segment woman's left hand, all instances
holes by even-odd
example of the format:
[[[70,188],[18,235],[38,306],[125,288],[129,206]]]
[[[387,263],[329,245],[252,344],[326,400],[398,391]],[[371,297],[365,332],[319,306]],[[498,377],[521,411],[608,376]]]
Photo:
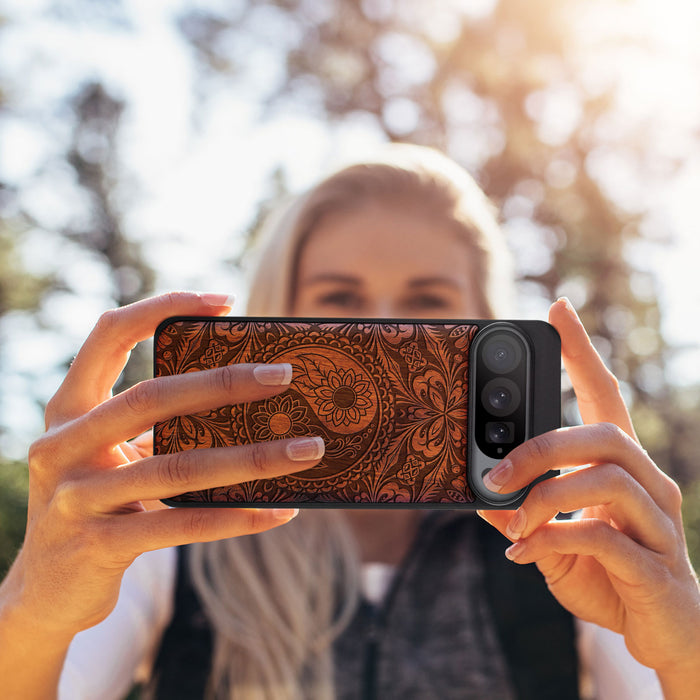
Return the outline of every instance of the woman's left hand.
[[[573,615],[623,634],[629,651],[639,662],[656,669],[667,697],[689,697],[682,688],[694,693],[700,685],[700,588],[688,556],[681,516],[681,493],[676,483],[658,468],[638,442],[616,378],[607,369],[593,347],[572,306],[561,299],[550,308],[550,321],[561,335],[563,360],[575,391],[584,425],[556,430],[534,438],[517,447],[484,479],[488,487],[504,493],[516,491],[551,469],[575,469],[535,484],[518,511],[484,511],[479,514],[516,543],[507,550],[507,556],[518,563],[535,563],[544,576],[551,592]],[[557,513],[582,510],[581,518],[565,521],[552,520]]]

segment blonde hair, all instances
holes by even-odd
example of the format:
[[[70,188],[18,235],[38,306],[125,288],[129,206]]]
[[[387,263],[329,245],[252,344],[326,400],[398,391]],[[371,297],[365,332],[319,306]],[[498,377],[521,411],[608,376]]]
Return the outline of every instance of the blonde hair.
[[[207,693],[208,697],[242,700],[332,700],[334,692],[331,646],[334,639],[350,620],[359,599],[359,564],[354,540],[339,511],[329,510],[301,513],[285,526],[263,533],[192,546],[189,565],[193,583],[214,630],[214,651]]]
[[[294,300],[298,262],[305,243],[323,217],[329,214],[357,210],[374,203],[410,206],[450,226],[472,251],[474,264],[465,274],[472,275],[479,304],[485,317],[506,317],[510,311],[513,299],[514,276],[511,256],[496,218],[494,207],[467,171],[438,151],[429,148],[405,144],[390,144],[376,160],[351,165],[331,175],[306,193],[282,205],[267,219],[258,235],[257,250],[249,283],[248,315],[267,316],[291,314]]]
[[[193,581],[214,630],[215,647],[208,692],[211,696],[241,700],[331,700],[334,696],[331,644],[352,615],[359,596],[359,560],[353,539],[339,511],[305,511],[287,525],[261,534],[193,546],[190,567]],[[392,145],[381,158],[344,168],[272,214],[259,236],[259,252],[251,280],[247,313],[262,316],[291,314],[300,252],[323,215],[355,210],[373,203],[409,204],[451,226],[473,251],[473,276],[484,317],[504,316],[509,308],[513,277],[511,262],[489,201],[466,171],[435,150],[415,146]]]

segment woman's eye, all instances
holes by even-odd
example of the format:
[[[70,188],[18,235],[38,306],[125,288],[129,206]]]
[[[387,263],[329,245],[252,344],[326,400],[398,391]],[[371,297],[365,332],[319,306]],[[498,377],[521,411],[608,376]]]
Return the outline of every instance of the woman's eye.
[[[356,309],[361,307],[363,301],[360,295],[351,291],[336,291],[321,295],[317,300],[319,304],[323,306],[344,309]]]
[[[423,295],[412,297],[406,300],[405,305],[407,309],[414,310],[421,310],[425,311],[446,309],[450,308],[450,304],[449,300],[441,296],[435,295],[423,294]]]

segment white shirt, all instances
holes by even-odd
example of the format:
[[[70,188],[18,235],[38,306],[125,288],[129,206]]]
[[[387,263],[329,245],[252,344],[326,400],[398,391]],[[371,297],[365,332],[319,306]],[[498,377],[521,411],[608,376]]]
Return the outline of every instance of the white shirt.
[[[101,623],[76,635],[69,650],[59,685],[59,700],[118,700],[124,697],[135,682],[147,677],[162,635],[172,615],[177,563],[175,548],[144,553],[125,572],[118,601],[112,613]],[[622,636],[593,624],[577,620],[577,645],[582,668],[582,675],[593,687],[584,689],[587,696],[602,700],[663,700],[663,695],[655,672],[636,661],[628,652]],[[366,564],[362,573],[364,593],[368,600],[377,603],[383,599],[395,571],[394,567],[381,564]]]

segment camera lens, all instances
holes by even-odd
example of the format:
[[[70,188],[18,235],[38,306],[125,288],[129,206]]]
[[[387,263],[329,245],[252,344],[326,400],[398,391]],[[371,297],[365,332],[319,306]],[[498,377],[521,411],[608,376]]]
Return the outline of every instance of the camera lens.
[[[520,404],[521,400],[521,393],[517,385],[511,380],[504,377],[498,377],[487,382],[482,391],[481,396],[482,405],[491,414],[500,417],[506,416],[516,411]]]
[[[488,369],[496,373],[503,374],[513,371],[517,367],[521,360],[522,356],[522,350],[519,342],[513,337],[502,333],[498,333],[486,341],[482,354],[483,360]]]
[[[503,444],[512,443],[514,439],[514,424],[511,422],[490,422],[486,424],[486,438],[487,442],[492,443]]]
[[[505,387],[498,387],[489,394],[489,403],[491,407],[497,410],[502,410],[510,405],[512,397],[510,392]]]

